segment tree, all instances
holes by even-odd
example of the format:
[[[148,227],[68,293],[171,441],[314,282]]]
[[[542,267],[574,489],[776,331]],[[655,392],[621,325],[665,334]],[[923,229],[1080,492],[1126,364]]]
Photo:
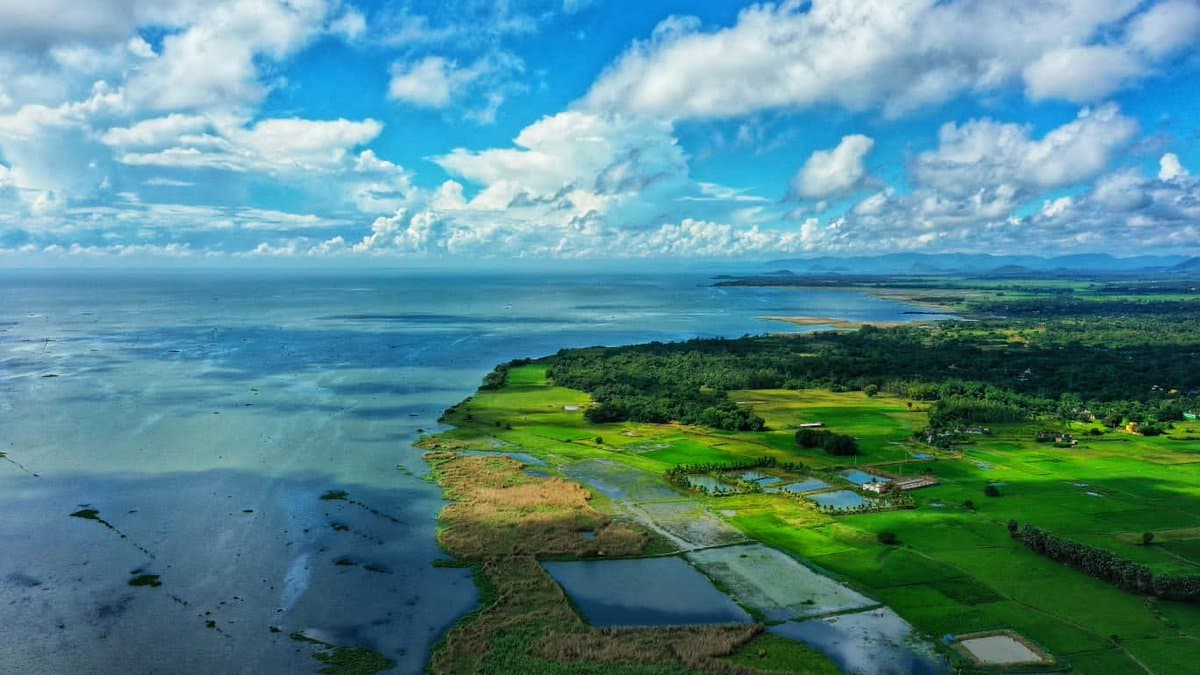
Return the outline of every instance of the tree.
[[[1154,540],[1155,536],[1153,532],[1144,532],[1141,537],[1142,541],[1142,544],[1147,546],[1152,544]]]
[[[898,537],[894,532],[888,531],[880,531],[877,536],[878,541],[884,545],[893,546],[898,544]]]
[[[1015,519],[1010,519],[1007,524],[1007,528],[1011,537],[1015,538],[1018,534],[1019,524]]]
[[[999,489],[996,485],[988,483],[985,487],[984,494],[989,497],[999,497],[1001,493]]]
[[[874,384],[867,384],[863,389],[864,393],[869,397],[875,397],[879,392],[879,387]]]

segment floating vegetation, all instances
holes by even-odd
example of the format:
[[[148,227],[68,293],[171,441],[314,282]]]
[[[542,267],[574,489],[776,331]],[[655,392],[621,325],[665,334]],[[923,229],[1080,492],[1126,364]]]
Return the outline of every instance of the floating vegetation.
[[[320,496],[320,500],[325,500],[329,501],[338,500],[347,500],[348,492],[344,490],[328,490]]]
[[[366,648],[355,648],[339,647],[323,641],[309,637],[300,632],[292,632],[289,637],[295,641],[316,645],[322,649],[312,654],[313,658],[325,664],[318,672],[324,675],[371,675],[394,668],[395,663],[377,652]]]
[[[96,521],[117,534],[121,539],[125,539],[133,546],[144,554],[153,559],[157,556],[145,547],[132,540],[128,535],[100,516],[100,512],[96,509],[86,506],[68,515],[77,518]]]
[[[141,574],[130,579],[128,583],[130,586],[139,587],[154,587],[156,588],[162,586],[159,575],[153,574]]]
[[[391,571],[382,566],[372,563],[368,563],[363,565],[364,570],[376,573],[385,574],[391,574]]]
[[[344,556],[338,558],[334,560],[334,564],[338,566],[356,566],[358,563],[351,558]]]
[[[331,522],[330,525],[333,530],[339,532],[349,531],[349,526],[344,523],[340,522]]]
[[[344,675],[369,675],[389,670],[396,665],[392,661],[375,651],[363,648],[353,648],[337,647],[329,652],[320,652],[313,654],[314,658],[326,665],[318,671],[323,674]]]

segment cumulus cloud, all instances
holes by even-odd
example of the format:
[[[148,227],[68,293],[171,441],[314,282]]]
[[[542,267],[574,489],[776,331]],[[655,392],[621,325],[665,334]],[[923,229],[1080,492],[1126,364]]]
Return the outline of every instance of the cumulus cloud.
[[[443,56],[429,56],[413,62],[397,62],[392,65],[388,94],[390,99],[421,107],[443,109],[469,98],[473,98],[466,117],[485,123],[493,122],[496,111],[509,94],[525,88],[512,78],[524,70],[524,64],[517,56],[502,51],[493,51],[464,66]]]
[[[846,195],[861,185],[866,175],[866,171],[863,160],[874,146],[874,140],[860,133],[843,137],[838,145],[833,149],[816,151],[808,159],[794,177],[791,184],[792,193],[805,199],[824,199]]]
[[[807,242],[827,252],[884,252],[894,250],[967,250],[1024,251],[1031,242],[1068,249],[1104,247],[1107,238],[1133,244],[1142,234],[1160,241],[1183,241],[1168,232],[1187,227],[1187,215],[1195,213],[1196,182],[1186,178],[1173,181],[1144,179],[1135,169],[1109,170],[1137,134],[1137,124],[1113,106],[1081,110],[1075,119],[1034,138],[1028,126],[981,119],[943,126],[937,147],[916,156],[910,166],[911,191],[901,195],[889,188],[868,196],[826,224],[812,228]],[[1043,199],[1048,190],[1083,189],[1078,195]],[[1042,206],[1027,216],[1028,207],[1040,202]]]
[[[1167,0],[1153,6],[1133,20],[1128,30],[1128,41],[1131,46],[1155,58],[1163,58],[1171,56],[1191,45],[1195,45],[1200,31],[1200,4],[1195,0]]]
[[[1023,191],[1048,189],[1072,185],[1096,176],[1107,168],[1117,152],[1130,143],[1139,132],[1136,120],[1122,115],[1115,105],[1107,105],[1094,110],[1082,109],[1074,120],[1054,129],[1039,139],[1032,138],[1028,126],[983,119],[960,124],[948,123],[940,129],[938,148],[919,154],[914,163],[913,174],[919,183],[955,197],[971,195],[991,186],[1007,185]]]
[[[1098,100],[1124,88],[1129,82],[1146,74],[1148,67],[1137,55],[1119,47],[1099,45],[1090,45],[1061,48],[1045,53],[1025,69],[1024,74],[1027,95],[1034,100],[1059,99],[1080,103]]]
[[[434,160],[455,178],[431,192],[413,195],[393,213],[376,218],[368,235],[348,248],[360,252],[396,251],[460,255],[511,255],[567,257],[599,257],[685,255],[728,257],[788,250],[790,240],[780,231],[759,225],[770,217],[762,211],[761,199],[729,187],[690,179],[685,156],[668,123],[645,118],[571,111],[545,117],[520,131],[510,147],[474,150],[458,149]],[[474,196],[466,197],[463,182],[475,187]]]
[[[442,108],[450,104],[452,95],[455,89],[470,81],[471,76],[456,68],[455,64],[443,57],[428,57],[415,63],[409,64],[394,63],[388,93],[390,98],[404,101],[419,106]]]
[[[265,95],[267,88],[259,79],[258,59],[280,60],[292,54],[325,29],[332,0],[228,0],[195,13],[186,29],[163,37],[161,54],[144,64],[127,83],[129,99],[152,109],[163,110],[203,109],[254,104]]]
[[[1169,181],[1179,177],[1184,177],[1189,175],[1187,169],[1183,167],[1178,157],[1175,153],[1165,153],[1160,159],[1159,163],[1160,167],[1158,175],[1159,179],[1163,181]]]
[[[1187,26],[1195,3],[1178,1],[1155,4],[1141,12],[1138,0],[1094,0],[1087,2],[1043,2],[1039,0],[993,3],[966,0],[897,2],[890,0],[818,0],[754,5],[742,11],[733,26],[703,32],[698,21],[667,19],[649,40],[637,42],[595,82],[582,103],[590,108],[680,117],[723,118],[770,109],[800,109],[832,103],[855,111],[879,107],[891,116],[970,92],[988,92],[1023,84],[1031,97],[1091,102],[1135,81],[1197,37],[1173,27],[1173,18]]]

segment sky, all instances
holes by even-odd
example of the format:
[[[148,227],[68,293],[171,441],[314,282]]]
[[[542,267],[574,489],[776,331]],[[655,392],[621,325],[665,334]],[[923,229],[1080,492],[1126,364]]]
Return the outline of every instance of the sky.
[[[0,265],[167,262],[440,262],[575,260],[693,261],[913,252],[1199,254],[1200,235],[1200,0],[820,0],[773,3],[578,0],[382,2],[359,0],[0,0]]]

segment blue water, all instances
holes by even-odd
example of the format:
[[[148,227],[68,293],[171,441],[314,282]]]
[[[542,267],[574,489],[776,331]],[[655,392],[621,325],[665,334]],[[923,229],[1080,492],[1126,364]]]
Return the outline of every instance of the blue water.
[[[887,479],[877,475],[855,469],[840,471],[841,475],[851,482],[859,485],[863,485],[874,482],[887,482]]]
[[[753,622],[751,617],[727,596],[715,588],[707,578],[678,556],[625,560],[568,562],[547,562],[542,565],[563,588],[590,625],[603,627],[747,623]]]
[[[705,276],[599,275],[454,276],[403,272],[184,272],[0,271],[0,452],[0,542],[0,669],[13,672],[308,671],[315,662],[287,634],[301,630],[338,644],[370,646],[398,662],[400,672],[420,672],[434,641],[475,604],[476,592],[466,570],[434,567],[436,514],[444,504],[437,487],[422,479],[429,467],[411,445],[422,430],[436,430],[439,413],[471,393],[492,365],[512,358],[548,354],[566,347],[795,330],[761,316],[812,315],[883,321],[911,320],[903,305],[848,291],[710,287]],[[136,569],[161,575],[162,588],[131,588],[126,581]],[[125,538],[95,522],[67,516],[84,505],[97,509]],[[351,501],[322,501],[318,496],[330,489],[346,490]]]
[[[800,482],[789,484],[779,489],[794,493],[803,493],[826,488],[830,486],[823,481],[813,478],[809,478]]]
[[[821,506],[826,506],[841,510],[847,510],[868,504],[869,501],[857,493],[846,490],[840,490],[838,491],[808,495],[805,498]]]

